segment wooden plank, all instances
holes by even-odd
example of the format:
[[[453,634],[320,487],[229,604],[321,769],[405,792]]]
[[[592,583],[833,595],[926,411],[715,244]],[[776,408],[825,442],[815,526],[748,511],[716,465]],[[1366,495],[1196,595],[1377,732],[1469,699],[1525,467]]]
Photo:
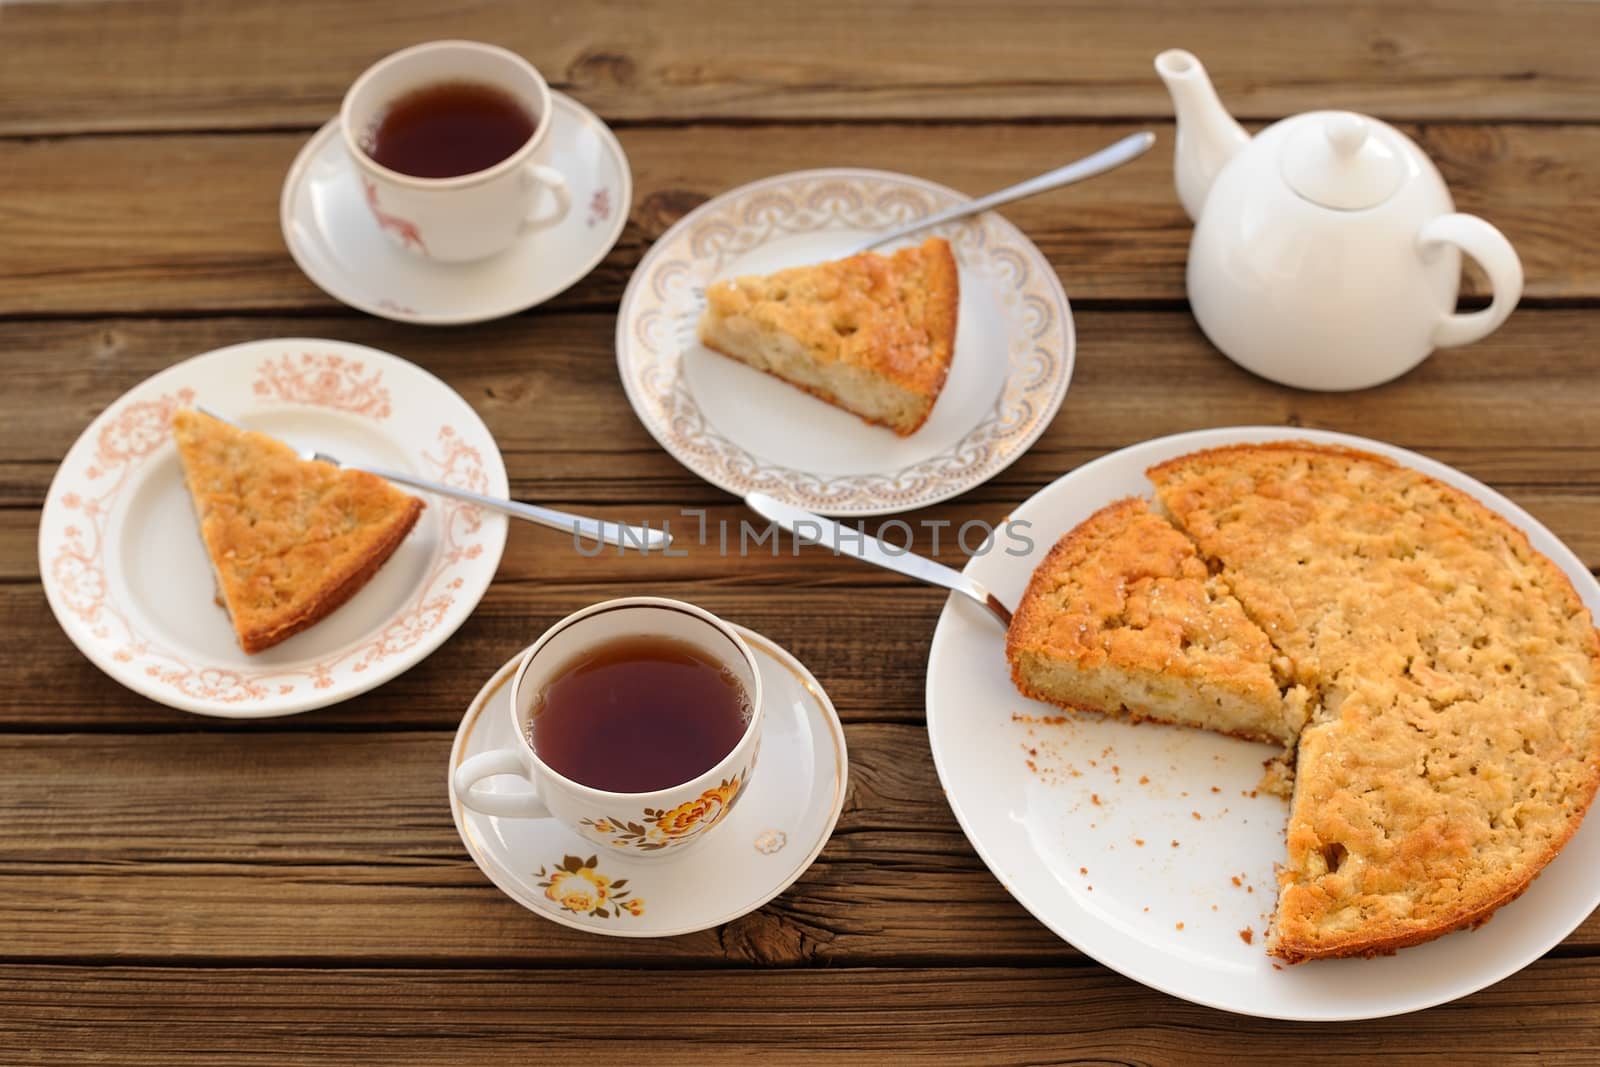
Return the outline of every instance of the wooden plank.
[[[641,581],[684,588],[802,588],[823,596],[834,589],[846,597],[862,589],[909,588],[905,579],[882,570],[835,559],[828,550],[800,544],[786,535],[766,536],[766,524],[741,503],[730,502],[678,508],[652,503],[591,506],[588,513],[608,521],[649,522],[654,529],[667,528],[675,537],[671,555],[642,556],[608,547],[602,551],[585,538],[580,552],[569,534],[515,524],[495,580],[497,585],[552,585],[598,591]],[[910,527],[910,534],[892,519],[864,520],[861,529],[958,568],[970,558],[957,538],[962,524],[980,523],[968,532],[967,544],[975,549],[984,530],[1000,528],[1020,497],[1000,501],[993,492],[907,513],[898,520]],[[1568,531],[1565,541],[1582,559],[1600,561],[1600,489],[1505,485],[1518,503],[1556,532]],[[37,541],[39,514],[34,508],[0,508],[0,583],[32,584],[38,580]],[[1030,538],[1058,536],[1058,531],[1030,531]]]
[[[1439,353],[1396,383],[1356,393],[1311,393],[1281,387],[1250,375],[1215,352],[1185,311],[1083,312],[1077,315],[1078,352],[1073,381],[1061,413],[1025,457],[969,499],[1013,504],[1090,457],[1149,437],[1213,426],[1272,424],[1342,430],[1415,448],[1507,490],[1531,486],[1564,491],[1600,485],[1600,421],[1593,418],[1593,389],[1600,376],[1600,352],[1593,343],[1595,311],[1523,309],[1483,343]],[[329,336],[390,350],[443,377],[479,411],[501,446],[516,495],[548,504],[648,504],[635,518],[671,517],[682,506],[730,502],[664,453],[639,423],[618,386],[610,314],[525,317],[464,330],[423,331],[366,317],[0,323],[0,351],[6,352],[7,388],[0,391],[0,506],[38,506],[59,461],[92,418],[134,384],[188,355],[260,336]],[[1581,538],[1592,521],[1558,528],[1563,537]],[[16,565],[0,563],[0,575],[17,573]]]
[[[631,521],[672,521],[680,534],[693,533],[683,508],[706,507],[710,527],[749,518],[743,508],[690,474],[654,445],[621,398],[610,353],[610,317],[574,314],[493,325],[470,331],[421,334],[374,320],[226,320],[0,324],[0,350],[8,352],[8,388],[0,394],[0,513],[0,620],[8,632],[38,634],[38,641],[0,643],[0,675],[18,683],[0,689],[0,723],[13,728],[200,729],[198,720],[130,696],[83,661],[53,622],[37,582],[37,508],[57,462],[83,424],[127,387],[183,355],[261,334],[331,334],[400,351],[447,378],[477,407],[503,446],[517,496]],[[1209,349],[1184,312],[1089,313],[1079,316],[1082,357],[1063,412],[1030,452],[992,482],[951,503],[912,514],[918,550],[931,552],[932,522],[995,522],[1045,483],[1091,458],[1149,436],[1215,425],[1263,423],[1353,431],[1420,449],[1502,489],[1544,521],[1593,568],[1600,564],[1600,431],[1589,403],[1600,357],[1590,342],[1595,312],[1524,311],[1482,345],[1439,355],[1396,384],[1356,394],[1313,394],[1284,389],[1248,376]],[[682,544],[686,558],[579,557],[562,534],[515,524],[496,585],[447,650],[374,693],[308,719],[324,726],[452,723],[477,683],[556,618],[594,601],[643,589],[700,602],[781,641],[815,669],[848,717],[916,720],[921,714],[920,677],[942,594],[814,550],[725,560],[715,542]],[[939,555],[954,564],[963,558],[946,533]]]
[[[1265,118],[1321,107],[1347,107],[1394,117],[1592,120],[1600,116],[1600,86],[1584,45],[1600,32],[1600,13],[1583,2],[1544,2],[1534,12],[1511,0],[1403,5],[1277,2],[1206,8],[1174,1],[979,4],[882,0],[867,18],[848,0],[763,8],[758,18],[730,0],[586,3],[579,19],[564,7],[396,1],[377,19],[364,4],[293,0],[246,10],[194,0],[130,3],[12,4],[5,12],[6,65],[0,69],[0,98],[9,102],[0,132],[280,127],[321,123],[359,72],[387,52],[430,38],[465,37],[501,43],[531,58],[557,88],[573,92],[615,120],[824,118],[1011,118],[1168,115],[1171,106],[1150,65],[1162,48],[1188,46],[1208,62],[1229,105],[1242,115]]]
[[[617,939],[597,958],[595,937],[538,920],[497,891],[469,860],[453,827],[443,785],[452,737],[449,731],[355,734],[277,730],[135,736],[0,735],[8,787],[0,797],[0,928],[8,930],[3,955],[39,960],[381,960],[505,966],[937,963],[959,961],[978,965],[1075,959],[1078,953],[1025,913],[977,859],[944,802],[921,726],[862,722],[846,727],[852,768],[845,812],[818,862],[771,905],[719,929],[672,939]],[[1600,949],[1600,915],[1595,915],[1560,950],[1570,954]],[[633,892],[648,902],[649,880],[639,876]],[[1209,915],[1198,905],[1189,925],[1202,929]]]
[[[8,931],[3,954],[25,958],[374,959],[578,966],[595,963],[596,938],[536,919],[497,891],[468,859],[453,826],[442,786],[452,737],[449,732],[319,735],[282,729],[245,735],[0,736],[8,787],[0,797],[0,927]],[[719,929],[671,939],[621,939],[606,943],[605,965],[858,962],[966,958],[986,964],[1006,959],[1059,960],[1077,955],[1010,899],[972,853],[941,796],[921,727],[865,724],[847,728],[852,763],[846,811],[821,860],[773,904]],[[203,833],[196,833],[195,800],[204,798]],[[636,894],[648,902],[648,879],[635,878]],[[959,930],[983,931],[983,939],[952,937]]]
[[[760,12],[722,0],[556,6],[390,4],[215,5],[189,0],[0,3],[7,241],[0,242],[0,570],[0,834],[0,1061],[137,1063],[472,1062],[521,1051],[623,1061],[1013,1063],[1076,1059],[1214,1064],[1289,1056],[1309,1062],[1593,1062],[1600,1058],[1600,914],[1548,958],[1458,1005],[1378,1023],[1305,1026],[1235,1018],[1166,998],[1092,964],[1026,914],[979,862],[941,799],[922,724],[922,673],[941,594],[816,553],[729,560],[702,543],[683,558],[578,558],[560,535],[516,527],[495,587],[446,651],[364,698],[291,721],[238,724],[189,717],[132,696],[85,663],[51,620],[39,586],[35,533],[44,487],[79,429],[125,389],[184,355],[255,336],[319,334],[364,341],[414,358],[460,388],[502,441],[517,495],[636,521],[705,505],[714,524],[746,513],[660,452],[621,399],[610,342],[616,299],[648,244],[685,211],[731,185],[777,171],[836,163],[910,169],[975,193],[1043,169],[1171,113],[1149,58],[1172,43],[1199,51],[1235,112],[1258,120],[1314,106],[1348,106],[1409,121],[1467,209],[1501,224],[1524,255],[1533,302],[1488,344],[1440,356],[1398,384],[1353,396],[1301,394],[1252,379],[1209,349],[1180,305],[1188,227],[1170,190],[1170,123],[1153,157],[1106,180],[1014,208],[1079,303],[1080,366],[1066,408],[1035,449],[990,484],[911,520],[996,519],[1053,477],[1113,448],[1163,432],[1243,422],[1345,428],[1420,448],[1504,488],[1600,567],[1600,423],[1593,418],[1596,310],[1549,309],[1600,302],[1600,251],[1572,236],[1600,229],[1592,182],[1600,143],[1599,82],[1584,46],[1600,26],[1595,4],[1451,0],[1404,6],[1285,0],[1209,11],[1167,0],[992,5],[884,0],[866,17],[840,0]],[[443,798],[452,725],[479,681],[556,617],[592,601],[637,590],[690,598],[786,643],[817,671],[848,723],[853,781],[838,832],[798,884],[755,913],[717,930],[662,941],[603,941],[538,920],[498,893],[464,854]],[[619,124],[639,182],[623,242],[592,276],[545,311],[478,328],[422,332],[349,313],[301,278],[283,250],[272,208],[287,164],[357,70],[387,50],[438,35],[496,39],[531,54],[564,87]]]
[[[818,676],[846,721],[920,722],[928,643],[946,599],[943,592],[810,547],[796,555],[786,539],[780,554],[724,560],[713,546],[689,546],[687,559],[640,557],[585,559],[571,554],[559,534],[525,529],[514,531],[497,579],[469,619],[440,651],[377,690],[294,721],[300,730],[452,727],[483,680],[562,616],[596,602],[623,595],[650,594],[689,600],[785,645]],[[188,731],[215,730],[253,734],[283,725],[197,718],[133,695],[88,663],[60,630],[34,577],[33,512],[0,513],[0,550],[10,573],[31,572],[0,580],[0,629],[31,640],[0,642],[0,730]],[[1560,511],[1539,503],[1552,498],[1512,494],[1558,529],[1588,530],[1584,540],[1571,542],[1593,561],[1600,501],[1591,493],[1559,498]],[[957,505],[914,514],[910,521],[964,521],[974,515],[998,524],[1009,505],[989,503],[964,511]],[[731,504],[712,513],[738,523],[747,513]],[[929,550],[933,528],[918,525],[918,546]],[[637,519],[634,509],[605,509],[605,515]],[[954,566],[964,562],[958,549],[939,553]]]
[[[280,185],[305,135],[279,133],[248,136],[199,135],[54,139],[14,143],[5,147],[9,239],[0,246],[0,316],[257,310],[343,309],[300,274],[284,248],[276,212]],[[974,195],[996,189],[1103,146],[1140,126],[1003,124],[646,128],[620,131],[636,177],[631,219],[617,247],[592,274],[549,306],[612,309],[647,246],[673,222],[706,199],[757,177],[818,166],[851,165],[914,172]],[[1600,207],[1589,177],[1600,168],[1600,126],[1410,126],[1450,182],[1460,210],[1482,214],[1504,230],[1524,260],[1530,301],[1600,300],[1600,248],[1571,236],[1600,230]],[[1071,298],[1081,301],[1178,301],[1184,298],[1183,270],[1191,229],[1172,189],[1170,123],[1152,123],[1162,141],[1144,160],[1092,183],[1013,205],[1005,210],[1055,265]],[[1468,276],[1469,296],[1486,292],[1475,268]]]
[[[10,966],[0,969],[0,1017],[10,1021],[8,1058],[20,1063],[111,1062],[124,1065],[334,1063],[423,1064],[493,1062],[528,1053],[606,1063],[696,1064],[742,1062],[803,1065],[862,1061],[919,1064],[1119,1063],[1209,1065],[1279,1062],[1291,1052],[1296,1063],[1495,1064],[1534,1059],[1541,1064],[1592,1064],[1600,1053],[1592,1005],[1600,993],[1600,960],[1545,960],[1480,993],[1432,1011],[1360,1023],[1298,1024],[1228,1015],[1167,997],[1097,968],[798,971],[441,971]]]
[[[778,590],[765,583],[745,583],[730,574],[713,582],[652,580],[649,561],[640,560],[632,580],[597,584],[538,580],[496,584],[463,627],[434,655],[379,689],[303,719],[309,728],[453,727],[482,683],[556,620],[589,604],[624,595],[649,594],[688,600],[777,640],[813,670],[847,720],[921,720],[927,644],[944,598],[937,590],[907,583],[873,585],[871,598],[854,595],[849,585]],[[133,695],[86,662],[55,624],[41,590],[32,583],[0,584],[0,625],[7,634],[31,634],[34,640],[0,642],[0,729],[78,730],[220,730],[253,734],[282,728],[282,722],[241,723],[193,717]]]

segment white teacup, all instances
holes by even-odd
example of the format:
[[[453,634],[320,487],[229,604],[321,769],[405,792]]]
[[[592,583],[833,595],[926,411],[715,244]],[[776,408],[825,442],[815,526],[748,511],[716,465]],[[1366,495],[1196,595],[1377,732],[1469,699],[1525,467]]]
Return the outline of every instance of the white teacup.
[[[759,668],[748,645],[733,628],[707,611],[686,603],[658,597],[630,597],[600,603],[566,617],[546,631],[525,653],[512,682],[509,709],[517,745],[481,753],[463,762],[452,776],[455,792],[465,806],[489,815],[519,817],[553,817],[593,843],[645,856],[673,854],[698,841],[722,820],[747,787],[757,759],[762,723],[762,695]],[[592,788],[564,776],[542,761],[529,738],[529,717],[546,686],[581,653],[616,639],[640,636],[669,638],[691,645],[733,675],[747,696],[751,715],[744,733],[728,754],[706,771],[681,784],[645,793],[621,793]],[[532,785],[532,791],[489,792],[479,783],[495,775],[517,775]]]
[[[340,114],[341,131],[349,155],[359,170],[365,199],[377,223],[393,242],[415,255],[441,262],[463,262],[489,257],[507,249],[523,234],[555,224],[567,215],[571,199],[565,178],[542,157],[552,122],[550,91],[543,77],[529,62],[503,48],[475,42],[448,40],[422,43],[387,56],[362,74],[345,94]],[[387,108],[409,92],[449,82],[471,82],[497,88],[518,102],[534,120],[536,130],[516,152],[485,170],[449,178],[419,178],[380,165],[366,151]]]

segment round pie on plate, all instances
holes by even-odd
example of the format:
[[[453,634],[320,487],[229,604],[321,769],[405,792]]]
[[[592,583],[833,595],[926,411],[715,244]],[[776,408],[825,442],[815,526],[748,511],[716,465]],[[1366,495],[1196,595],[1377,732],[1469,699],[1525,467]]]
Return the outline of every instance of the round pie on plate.
[[[1026,694],[1067,706],[1288,741],[1295,770],[1279,899],[1268,940],[1270,954],[1289,961],[1386,953],[1477,923],[1523,892],[1576,831],[1600,783],[1600,644],[1589,612],[1565,574],[1512,525],[1462,491],[1375,454],[1296,441],[1231,445],[1169,459],[1148,470],[1164,517],[1137,500],[1113,503],[1069,533],[1036,571],[1008,637],[1013,676]]]

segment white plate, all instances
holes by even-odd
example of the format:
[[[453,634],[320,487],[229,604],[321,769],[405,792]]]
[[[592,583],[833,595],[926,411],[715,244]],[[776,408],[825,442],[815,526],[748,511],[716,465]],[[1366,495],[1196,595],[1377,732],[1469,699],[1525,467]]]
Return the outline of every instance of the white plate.
[[[171,414],[181,405],[199,404],[300,447],[315,446],[349,462],[384,466],[502,497],[509,491],[501,455],[486,427],[464,400],[435,376],[395,356],[357,345],[313,338],[252,341],[196,356],[147,379],[109,406],[70,448],[47,494],[40,525],[40,571],[51,608],[68,636],[89,659],[121,684],[163,704],[195,713],[236,718],[286,715],[338,702],[377,686],[418,662],[440,645],[470,615],[496,571],[505,540],[506,519],[457,502],[421,494],[427,505],[417,525],[371,582],[325,620],[269,650],[249,657],[238,648],[226,611],[215,602],[215,580],[202,545],[170,432]]]
[[[828,169],[792,173],[758,181],[723,194],[685,216],[655,243],[631,278],[619,311],[617,346],[620,374],[630,402],[646,427],[670,454],[696,474],[738,496],[759,490],[818,513],[862,516],[898,512],[944,500],[983,482],[1016,460],[1049,424],[1064,398],[1073,367],[1074,335],[1072,313],[1053,268],[1017,228],[993,212],[926,232],[948,238],[958,262],[961,286],[957,341],[949,378],[925,426],[903,439],[761,372],[710,351],[697,341],[706,284],[718,279],[838,258],[865,237],[969,199],[957,192],[922,179],[867,169]]]
[[[399,249],[382,233],[365,203],[355,168],[350,164],[336,118],[323,126],[303,148],[286,176],[280,202],[280,224],[289,251],[303,272],[330,296],[370,314],[403,322],[436,325],[478,322],[510,315],[550,299],[588,274],[614,246],[627,221],[632,196],[631,173],[624,152],[610,129],[587,108],[561,93],[552,91],[553,117],[547,161],[565,176],[573,195],[569,216],[553,227],[525,235],[506,252],[486,260],[462,264],[431,263]]]
[[[809,672],[785,649],[745,628],[737,627],[755,654],[764,684],[763,733],[759,765],[739,803],[706,839],[678,855],[650,858],[624,851],[603,852],[553,819],[499,818],[463,808],[454,792],[454,769],[468,756],[517,743],[506,714],[510,682],[522,654],[507,662],[473,699],[458,730],[447,774],[452,812],[464,845],[484,874],[518,904],[557,923],[590,932],[621,937],[662,937],[688,933],[728,922],[759,907],[787,888],[810,866],[830,836],[842,808],[847,780],[847,753],[842,728],[829,698]],[[487,782],[484,788],[512,791],[523,787],[504,777]]]
[[[927,718],[933,755],[951,806],[971,842],[1001,883],[1046,926],[1087,954],[1130,978],[1190,1001],[1243,1014],[1299,1020],[1343,1020],[1381,1017],[1428,1007],[1469,994],[1512,974],[1567,937],[1600,902],[1600,820],[1591,818],[1521,898],[1497,912],[1486,926],[1373,960],[1333,960],[1278,967],[1263,952],[1263,934],[1275,904],[1274,864],[1283,858],[1287,805],[1273,796],[1249,797],[1273,748],[1194,730],[1070,715],[1020,696],[1010,682],[1000,629],[983,608],[954,596],[945,606],[932,643],[927,682]],[[1577,557],[1532,517],[1498,493],[1453,469],[1406,450],[1349,435],[1276,427],[1205,430],[1144,442],[1093,461],[1053,482],[1012,513],[1034,541],[1031,552],[1007,556],[1004,536],[995,551],[973,559],[968,570],[1007,603],[1017,603],[1035,565],[1056,539],[1105,504],[1127,495],[1152,495],[1144,470],[1177,455],[1233,443],[1292,438],[1353,447],[1384,455],[1467,492],[1514,524],[1567,574],[1592,613],[1600,617],[1600,588]],[[1058,724],[1025,721],[1025,717],[1065,719]],[[1255,933],[1252,945],[1239,936],[1247,926]]]

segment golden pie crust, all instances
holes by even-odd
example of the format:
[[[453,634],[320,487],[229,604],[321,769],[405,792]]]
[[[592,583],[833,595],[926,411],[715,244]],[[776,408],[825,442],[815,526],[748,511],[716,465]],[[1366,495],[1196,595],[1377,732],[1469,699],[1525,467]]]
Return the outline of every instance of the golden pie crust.
[[[1217,632],[1240,628],[1229,598],[1272,649],[1266,663],[1285,697],[1298,690],[1308,694],[1304,723],[1291,739],[1296,767],[1277,911],[1268,943],[1270,953],[1288,961],[1383,954],[1480,922],[1522,892],[1575,832],[1600,785],[1600,635],[1569,579],[1512,525],[1461,491],[1382,457],[1348,449],[1284,442],[1230,447],[1179,457],[1149,471],[1172,535],[1183,538],[1228,595],[1190,596],[1192,611],[1218,613]],[[1148,510],[1110,537],[1127,551],[1086,558],[1064,581],[1132,591],[1171,556],[1149,552]],[[1096,640],[1103,646],[1134,640],[1117,629],[1139,629],[1148,667],[1164,674],[1178,703],[1200,696],[1202,676],[1186,669],[1190,649],[1150,642],[1150,624],[1124,611]],[[1040,616],[1064,611],[1045,594],[1064,579],[1042,576],[1065,561],[1053,551],[1031,584],[1007,644],[1017,673],[1022,639],[1041,630]],[[1109,711],[1187,721],[1134,701]],[[1248,659],[1260,643],[1237,641],[1230,647]]]
[[[944,238],[929,238],[919,246],[902,249],[888,256],[866,253],[835,261],[787,269],[763,276],[746,276],[714,284],[707,290],[707,306],[699,326],[700,339],[708,348],[772,374],[828,402],[904,436],[915,432],[926,420],[943,387],[954,352],[959,303],[959,278],[954,256]]]
[[[216,575],[219,599],[230,616],[240,647],[247,653],[261,652],[323,619],[357,592],[388,559],[416,523],[424,504],[376,475],[299,458],[287,445],[265,434],[248,431],[188,408],[175,412],[173,425],[184,476],[198,519],[201,536]]]

